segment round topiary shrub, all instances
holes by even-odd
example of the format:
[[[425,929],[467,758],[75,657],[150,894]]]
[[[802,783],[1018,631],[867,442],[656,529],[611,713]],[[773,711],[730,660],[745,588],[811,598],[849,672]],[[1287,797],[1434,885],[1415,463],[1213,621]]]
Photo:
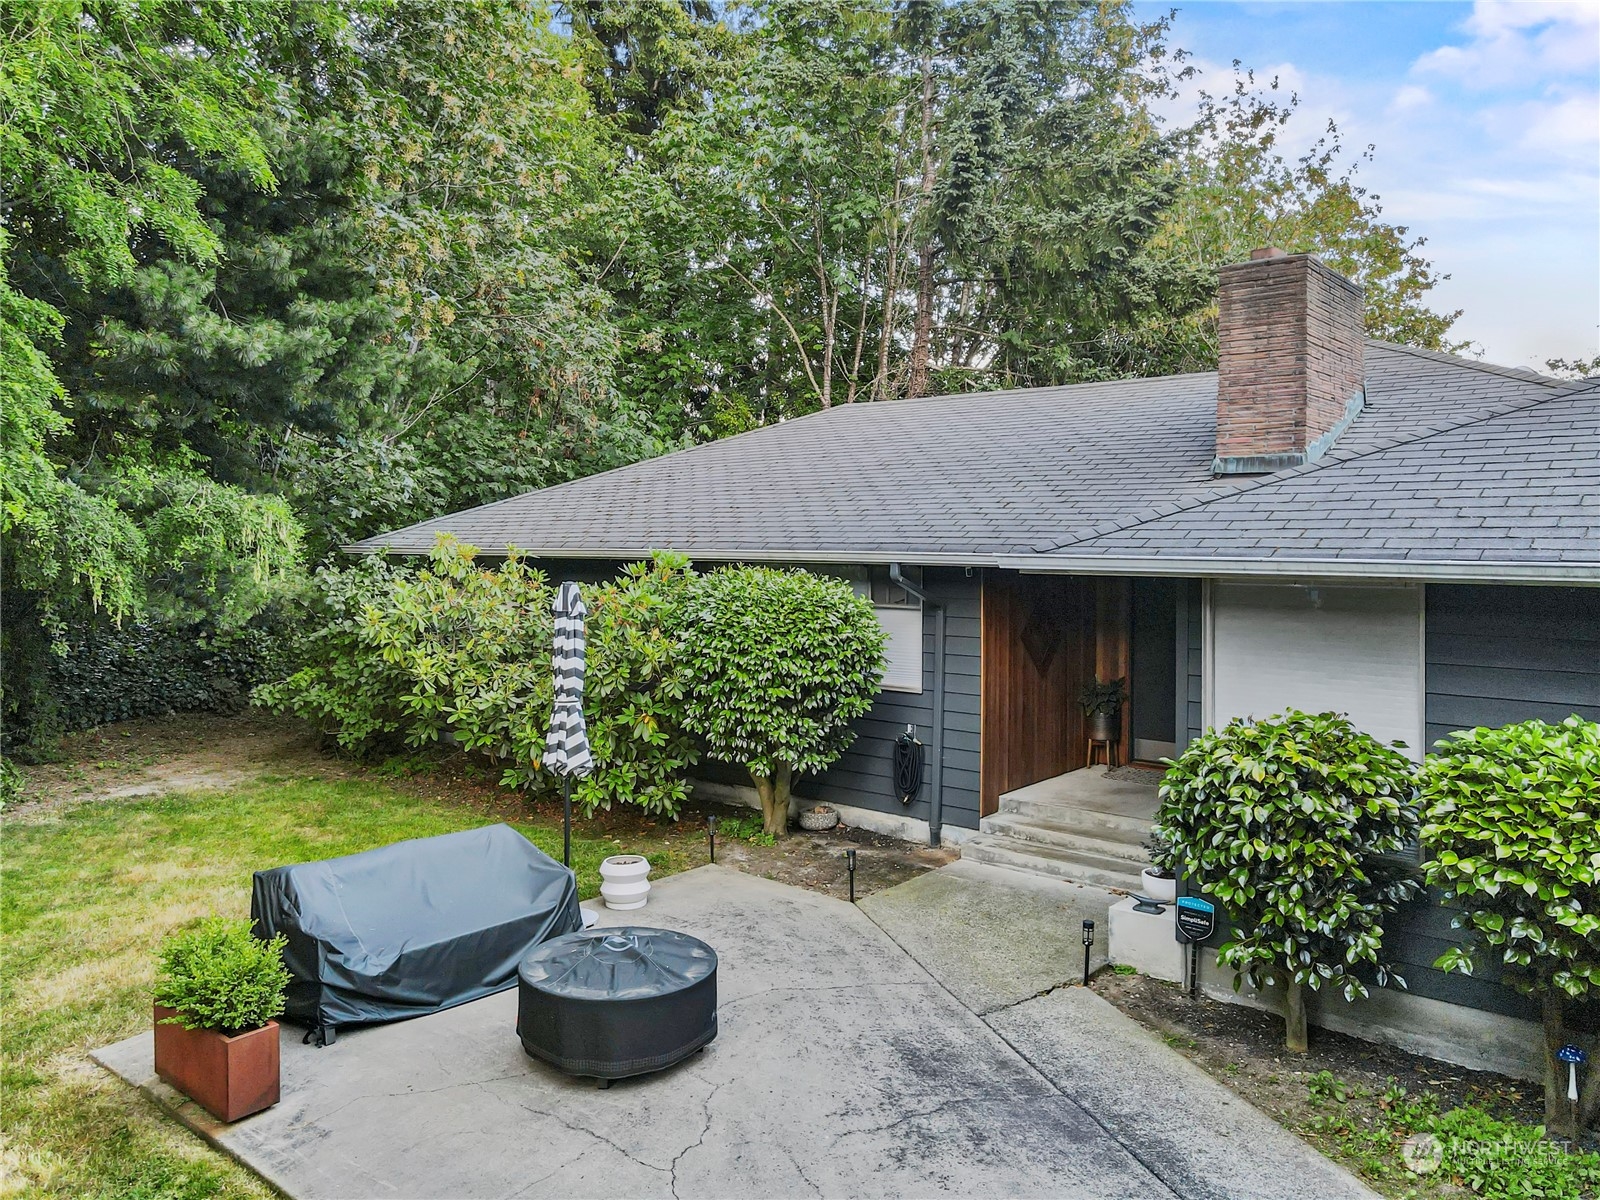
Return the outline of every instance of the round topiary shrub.
[[[1162,783],[1155,833],[1158,863],[1182,872],[1191,891],[1213,896],[1232,920],[1235,932],[1219,951],[1219,961],[1253,986],[1275,983],[1284,986],[1287,1048],[1298,1052],[1306,1049],[1304,989],[1340,988],[1347,999],[1367,995],[1367,984],[1355,972],[1367,966],[1380,986],[1405,983],[1381,956],[1384,918],[1419,889],[1415,873],[1399,857],[1419,828],[1412,763],[1404,754],[1357,730],[1344,716],[1290,711],[1264,720],[1237,719],[1194,740],[1171,765]]]
[[[267,942],[254,936],[250,920],[213,916],[168,936],[160,948],[155,1001],[177,1011],[168,1021],[188,1029],[220,1030],[232,1034],[259,1028],[282,1013],[290,976],[282,958],[286,939],[280,934]]]
[[[1470,936],[1438,959],[1438,967],[1470,974],[1481,962],[1494,961],[1507,984],[1541,999],[1546,1037],[1546,1116],[1548,1125],[1571,1132],[1571,1107],[1567,1099],[1567,1069],[1554,1056],[1567,1041],[1567,1003],[1600,993],[1600,730],[1600,724],[1574,715],[1555,726],[1539,720],[1458,732],[1440,743],[1421,771],[1426,880],[1463,908],[1455,923]],[[1582,1120],[1600,1110],[1599,1073],[1590,1071],[1580,1106]]]
[[[755,567],[729,567],[697,578],[679,609],[679,668],[683,678],[685,726],[702,739],[710,757],[746,767],[761,798],[765,834],[786,835],[792,778],[802,771],[822,771],[843,753],[855,736],[850,722],[871,710],[882,676],[884,635],[871,604],[842,581],[802,571]]]

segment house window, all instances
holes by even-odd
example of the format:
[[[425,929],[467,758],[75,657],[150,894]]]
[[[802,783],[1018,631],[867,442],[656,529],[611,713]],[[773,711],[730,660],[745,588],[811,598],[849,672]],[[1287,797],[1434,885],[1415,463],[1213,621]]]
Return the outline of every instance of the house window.
[[[1207,588],[1207,724],[1221,725],[1233,717],[1263,718],[1291,707],[1313,713],[1329,711],[1345,713],[1356,727],[1386,742],[1403,741],[1411,758],[1420,760],[1424,751],[1424,668],[1423,589],[1419,586],[1358,586],[1334,582],[1291,585],[1212,581]]]
[[[919,693],[923,692],[923,623],[921,602],[890,580],[886,567],[860,568],[850,581],[855,592],[872,602],[880,625],[886,633],[884,674],[881,687],[888,691]],[[908,567],[907,578],[920,585],[918,574]]]

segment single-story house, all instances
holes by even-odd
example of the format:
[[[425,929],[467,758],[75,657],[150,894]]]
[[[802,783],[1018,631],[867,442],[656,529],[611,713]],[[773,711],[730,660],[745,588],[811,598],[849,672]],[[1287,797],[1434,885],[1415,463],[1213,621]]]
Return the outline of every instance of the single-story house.
[[[355,552],[426,553],[443,532],[492,554],[512,545],[556,574],[595,575],[660,548],[686,552],[697,562],[792,563],[848,575],[874,601],[891,639],[882,695],[843,760],[796,790],[905,835],[961,842],[963,855],[1094,883],[1136,885],[1140,835],[1153,811],[1153,784],[1105,787],[1107,771],[1075,776],[1089,750],[1078,693],[1093,679],[1127,679],[1119,755],[1152,764],[1213,724],[1290,707],[1347,712],[1357,725],[1420,755],[1449,730],[1529,718],[1600,717],[1600,378],[1576,382],[1365,338],[1361,290],[1311,255],[1265,250],[1220,272],[1217,372],[841,406],[616,470],[418,524],[353,546]],[[1391,935],[1416,1000],[1521,1021],[1531,1010],[1493,980],[1448,977],[1432,969],[1450,922],[1436,906],[1421,906]],[[910,726],[928,750],[927,784],[908,807],[896,795],[892,772],[894,740]],[[1426,1026],[1455,1019],[1442,1011],[1411,1015]]]

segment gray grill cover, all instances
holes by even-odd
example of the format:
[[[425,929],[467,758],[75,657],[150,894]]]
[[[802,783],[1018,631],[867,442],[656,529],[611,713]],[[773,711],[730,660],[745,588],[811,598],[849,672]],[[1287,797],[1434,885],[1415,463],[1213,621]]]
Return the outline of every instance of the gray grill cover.
[[[501,824],[431,838],[410,840],[354,855],[255,872],[251,912],[257,936],[286,935],[285,961],[292,977],[285,1002],[288,1019],[314,1028],[387,1021],[428,1014],[508,988],[516,981],[518,963],[538,943],[583,927],[574,876],[509,826]]]

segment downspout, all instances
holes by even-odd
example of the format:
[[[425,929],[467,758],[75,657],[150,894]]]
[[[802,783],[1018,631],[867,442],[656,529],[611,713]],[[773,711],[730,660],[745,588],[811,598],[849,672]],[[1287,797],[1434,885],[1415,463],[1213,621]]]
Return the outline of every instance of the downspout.
[[[931,781],[929,819],[929,846],[936,848],[941,846],[942,816],[942,787],[944,767],[943,745],[945,697],[945,655],[946,609],[903,576],[899,562],[890,562],[888,569],[890,581],[933,611],[935,618],[933,701],[931,751],[934,767]]]

